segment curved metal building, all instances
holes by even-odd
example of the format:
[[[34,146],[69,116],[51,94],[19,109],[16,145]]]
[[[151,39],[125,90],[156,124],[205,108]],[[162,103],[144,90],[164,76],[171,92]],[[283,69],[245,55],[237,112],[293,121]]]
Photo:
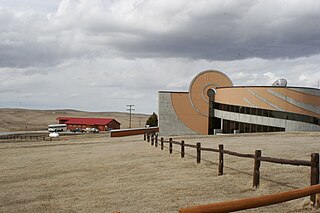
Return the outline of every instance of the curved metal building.
[[[187,92],[177,92],[159,91],[159,119],[160,135],[200,134],[229,133],[273,132],[280,131],[320,131],[320,90],[315,88],[276,86],[234,86],[230,78],[220,71],[213,70],[210,70],[199,73],[192,81]]]

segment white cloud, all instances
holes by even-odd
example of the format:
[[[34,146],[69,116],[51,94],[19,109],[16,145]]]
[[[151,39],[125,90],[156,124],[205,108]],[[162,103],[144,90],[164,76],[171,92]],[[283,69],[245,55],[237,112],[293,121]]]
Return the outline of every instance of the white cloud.
[[[317,63],[310,62],[320,60],[320,54],[311,58],[304,58],[280,60],[275,61],[271,60],[253,59],[229,61],[186,60],[181,58],[159,59],[137,59],[133,60],[120,58],[75,59],[46,70],[39,68],[27,68],[23,69],[5,68],[0,68],[0,81],[4,82],[0,87],[0,98],[7,101],[1,102],[0,107],[19,106],[50,108],[72,108],[97,111],[124,111],[127,103],[135,104],[138,112],[146,112],[151,113],[157,109],[157,92],[160,90],[187,91],[192,78],[198,73],[211,68],[225,72],[236,85],[270,85],[279,78],[286,77],[290,86],[298,86],[317,87],[317,83],[320,78],[320,74]]]

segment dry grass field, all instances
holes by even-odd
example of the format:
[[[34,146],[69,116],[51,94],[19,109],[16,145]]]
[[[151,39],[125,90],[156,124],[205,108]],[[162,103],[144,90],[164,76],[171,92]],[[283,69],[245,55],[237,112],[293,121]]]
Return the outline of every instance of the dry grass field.
[[[61,116],[78,117],[94,117],[113,118],[121,123],[121,128],[128,128],[129,124],[129,113],[113,112],[89,112],[74,110],[67,109],[59,110],[38,110],[18,109],[4,108],[0,110],[0,132],[14,131],[39,130],[45,130],[49,124],[53,124],[57,122],[56,118]],[[150,115],[140,114],[133,114],[132,119],[132,127],[143,127]]]
[[[170,156],[167,149],[161,151],[160,147],[156,148],[144,141],[142,136],[135,136],[120,138],[109,138],[105,135],[83,135],[79,136],[62,136],[59,141],[19,142],[0,142],[0,212],[111,212],[115,211],[128,212],[176,212],[181,207],[203,204],[268,194],[309,186],[310,176],[310,167],[283,165],[262,162],[260,188],[252,190],[252,180],[253,160],[229,156],[225,155],[225,175],[218,177],[218,153],[202,152],[202,164],[196,164],[195,149],[186,148],[186,158],[180,159],[179,147],[174,145],[174,152]],[[319,139],[320,133],[276,133],[272,134],[258,134],[231,136],[187,136],[174,138],[193,144],[200,141],[203,147],[216,147],[220,144],[224,144],[225,149],[246,153],[254,153],[254,149],[261,149],[263,156],[279,157],[291,159],[310,160],[311,152],[320,152]],[[272,206],[249,210],[244,212],[316,212],[310,206],[308,197]]]

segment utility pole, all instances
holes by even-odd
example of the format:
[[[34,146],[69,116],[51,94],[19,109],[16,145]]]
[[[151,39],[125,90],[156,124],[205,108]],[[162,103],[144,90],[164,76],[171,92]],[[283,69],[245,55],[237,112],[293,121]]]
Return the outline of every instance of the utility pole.
[[[129,128],[131,128],[131,117],[132,111],[136,110],[133,108],[135,105],[130,104],[126,106],[130,108],[127,109],[128,112],[129,110],[129,117],[130,115],[129,120]]]

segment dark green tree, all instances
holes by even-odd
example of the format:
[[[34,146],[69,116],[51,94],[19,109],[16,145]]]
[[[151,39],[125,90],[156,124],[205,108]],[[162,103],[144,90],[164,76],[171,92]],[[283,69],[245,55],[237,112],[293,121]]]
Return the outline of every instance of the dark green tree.
[[[156,114],[157,113],[153,113],[148,119],[146,123],[146,125],[149,125],[151,127],[157,127],[158,125],[158,118]]]

